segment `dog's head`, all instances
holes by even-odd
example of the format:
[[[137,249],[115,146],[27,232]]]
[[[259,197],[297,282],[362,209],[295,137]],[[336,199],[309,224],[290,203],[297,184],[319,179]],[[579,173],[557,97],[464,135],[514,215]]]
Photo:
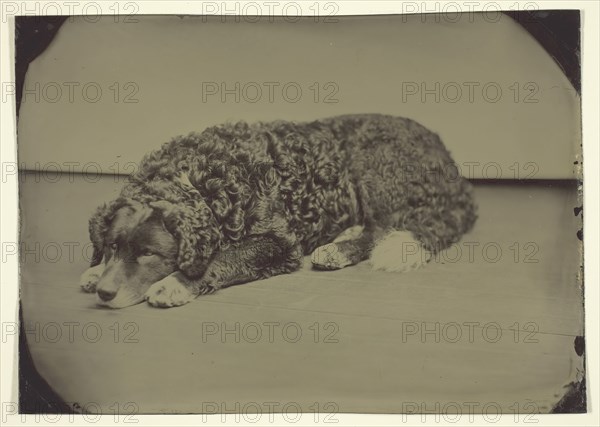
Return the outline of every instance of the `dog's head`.
[[[143,203],[127,198],[120,198],[110,204],[100,207],[92,217],[89,224],[90,238],[94,247],[92,266],[103,263],[104,270],[96,286],[98,304],[114,308],[120,308],[143,302],[146,292],[152,284],[178,270],[191,279],[201,277],[215,249],[217,238],[217,230],[211,210],[202,202],[196,201],[194,206],[161,201]]]

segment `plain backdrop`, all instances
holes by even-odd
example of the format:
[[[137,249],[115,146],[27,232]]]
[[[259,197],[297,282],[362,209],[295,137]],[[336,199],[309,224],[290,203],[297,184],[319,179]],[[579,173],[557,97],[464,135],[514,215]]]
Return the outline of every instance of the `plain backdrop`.
[[[123,18],[105,17],[94,23],[79,17],[67,20],[48,49],[29,65],[18,129],[19,160],[22,169],[47,169],[80,170],[91,173],[128,173],[146,152],[175,136],[226,121],[283,119],[302,121],[349,113],[384,113],[414,118],[440,135],[468,178],[575,178],[574,162],[580,158],[580,98],[554,61],[520,25],[507,16],[465,14],[456,23],[447,16],[402,16],[338,17],[336,22],[317,22],[311,17],[293,22],[265,17],[255,23],[255,18],[215,17],[143,16],[134,18],[138,22],[123,22]]]

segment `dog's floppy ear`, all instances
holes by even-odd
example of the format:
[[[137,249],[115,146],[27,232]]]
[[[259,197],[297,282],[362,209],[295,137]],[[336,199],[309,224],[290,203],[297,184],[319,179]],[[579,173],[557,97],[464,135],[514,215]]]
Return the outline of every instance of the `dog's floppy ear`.
[[[161,213],[165,225],[168,231],[175,236],[178,241],[178,257],[177,262],[179,270],[183,272],[188,278],[198,278],[202,276],[213,254],[219,245],[220,235],[212,212],[203,200],[196,200],[194,207],[174,204],[164,200],[149,203],[151,207]]]
[[[90,239],[93,245],[93,253],[91,261],[91,267],[98,265],[102,261],[104,254],[105,238],[106,234],[115,215],[116,211],[127,204],[127,200],[122,197],[107,204],[105,204],[97,208],[95,212],[89,220],[89,233]]]

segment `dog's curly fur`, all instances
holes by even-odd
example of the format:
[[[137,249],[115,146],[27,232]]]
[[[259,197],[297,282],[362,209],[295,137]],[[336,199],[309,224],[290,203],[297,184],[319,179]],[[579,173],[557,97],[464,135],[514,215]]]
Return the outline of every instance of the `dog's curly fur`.
[[[273,271],[265,270],[263,277],[298,268],[302,256],[331,241],[343,231],[356,224],[408,231],[429,251],[436,252],[458,241],[472,226],[476,218],[470,183],[460,176],[454,163],[438,136],[411,119],[375,114],[341,116],[305,123],[282,121],[249,124],[242,122],[210,127],[203,132],[177,137],[145,157],[117,200],[100,208],[90,220],[90,234],[95,250],[93,265],[101,262],[104,243],[103,237],[116,210],[133,200],[162,211],[168,231],[175,236],[179,243],[178,267],[188,278],[199,278],[204,274],[208,263],[218,252],[256,235],[273,235],[288,253],[287,259]]]

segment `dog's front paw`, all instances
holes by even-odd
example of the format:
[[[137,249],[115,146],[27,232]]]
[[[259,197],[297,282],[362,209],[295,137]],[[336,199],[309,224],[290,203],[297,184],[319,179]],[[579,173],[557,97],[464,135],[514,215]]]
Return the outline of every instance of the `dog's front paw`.
[[[196,295],[178,279],[175,276],[171,275],[153,284],[144,295],[149,304],[153,306],[165,308],[179,306],[183,305],[193,300]]]
[[[96,285],[101,277],[104,270],[104,264],[100,264],[86,270],[80,277],[80,285],[81,289],[85,292],[92,293],[96,291]]]

